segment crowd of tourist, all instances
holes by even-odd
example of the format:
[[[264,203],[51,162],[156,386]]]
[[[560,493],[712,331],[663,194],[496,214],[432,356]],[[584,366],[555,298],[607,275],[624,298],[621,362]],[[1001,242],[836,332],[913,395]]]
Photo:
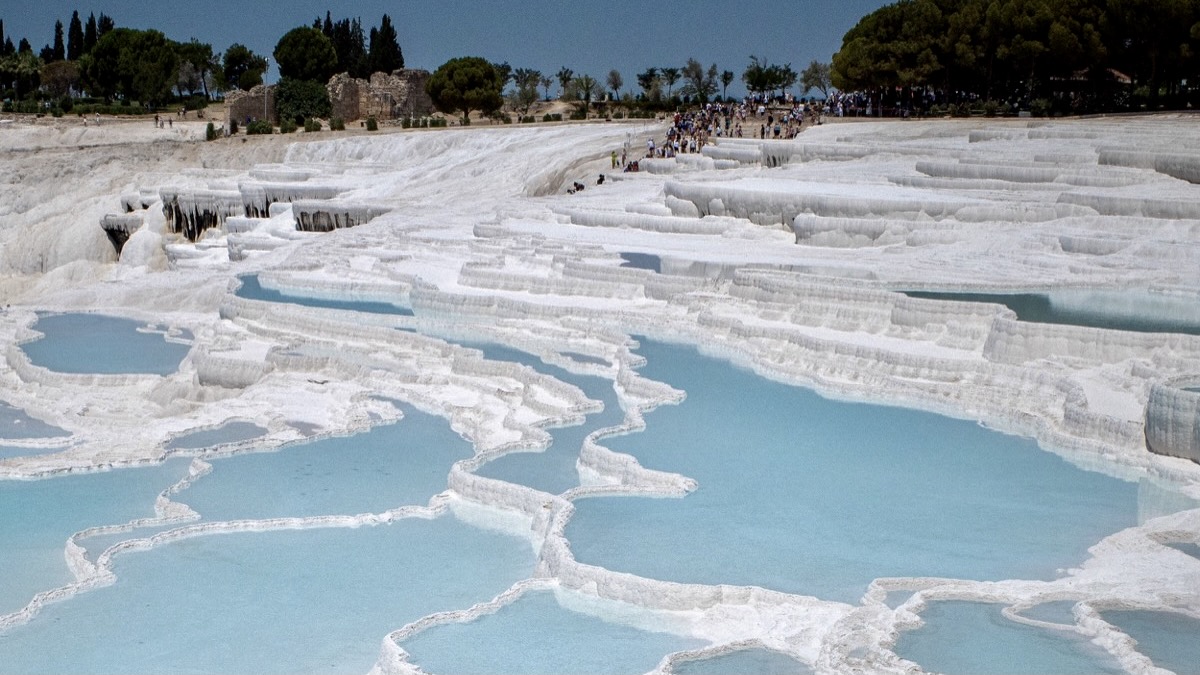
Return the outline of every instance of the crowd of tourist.
[[[660,143],[652,139],[647,143],[647,157],[670,158],[682,154],[701,152],[703,147],[714,140],[722,137],[772,139],[794,139],[803,129],[805,123],[820,124],[821,105],[788,98],[773,102],[756,98],[747,98],[738,103],[709,103],[695,110],[675,113],[665,138]]]

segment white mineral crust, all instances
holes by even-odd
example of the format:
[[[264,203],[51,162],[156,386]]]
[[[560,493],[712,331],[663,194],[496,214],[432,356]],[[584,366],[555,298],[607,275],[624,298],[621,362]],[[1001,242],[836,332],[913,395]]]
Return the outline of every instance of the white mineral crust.
[[[547,426],[573,420],[595,407],[579,390],[522,366],[491,362],[436,335],[493,337],[553,360],[567,352],[594,355],[612,365],[587,371],[612,378],[627,415],[621,432],[641,428],[643,411],[687,395],[639,376],[628,335],[642,334],[691,342],[771,376],[843,397],[883,400],[973,419],[1038,438],[1046,448],[1086,468],[1128,479],[1148,478],[1200,499],[1199,394],[1178,391],[1200,384],[1200,337],[1024,323],[1002,306],[909,298],[894,289],[1129,292],[1156,300],[1200,301],[1200,185],[1196,185],[1200,130],[1192,119],[1165,117],[1027,123],[992,120],[825,124],[790,142],[725,139],[696,156],[649,162],[641,173],[611,172],[609,154],[627,147],[631,160],[666,129],[658,122],[333,135],[314,142],[274,138],[204,142],[202,125],[177,123],[167,142],[145,124],[113,124],[81,129],[62,122],[0,127],[0,299],[0,388],[5,402],[73,434],[61,452],[0,460],[0,477],[21,478],[158,461],[173,437],[239,419],[269,430],[258,445],[275,446],[313,434],[345,433],[398,415],[381,397],[400,399],[445,418],[479,453],[449,471],[446,492],[429,504],[351,518],[188,525],[123,546],[133,549],[219,529],[358,526],[460,508],[478,522],[525,530],[539,556],[537,575],[491,603],[402,628],[383,642],[378,672],[412,671],[395,639],[433,623],[494,610],[532,588],[554,588],[570,606],[636,624],[655,625],[708,639],[713,654],[748,645],[783,650],[822,672],[903,672],[912,667],[888,649],[922,603],[948,597],[1027,606],[1056,599],[1077,601],[1077,632],[1095,640],[1135,673],[1154,670],[1096,610],[1114,607],[1169,609],[1200,617],[1200,562],[1163,544],[1200,541],[1200,509],[1151,519],[1096,543],[1087,562],[1052,581],[877,580],[859,606],[753,588],[680,584],[643,579],[577,563],[563,534],[575,497],[591,494],[687,494],[694,480],[654,471],[604,447],[604,433],[589,436],[579,458],[582,486],[558,497],[475,475],[471,471],[495,454],[544,446]],[[34,311],[103,311],[192,332],[191,351],[176,373],[165,376],[62,375],[31,364],[18,344],[33,337]],[[256,273],[263,286],[304,295],[411,305],[416,316],[368,315],[235,298],[236,276]],[[111,550],[90,564],[72,539],[65,550],[79,583],[44,595],[0,625],[27,620],[43,602],[108,581]],[[163,196],[196,214],[215,209],[212,228],[190,243],[164,225]],[[119,211],[143,216],[120,264],[97,222]],[[621,251],[660,255],[665,275],[621,266]],[[297,232],[300,217],[350,226],[327,233]],[[181,524],[192,516],[162,495],[158,517]],[[918,591],[900,610],[883,605],[882,595],[893,588]],[[587,189],[565,194],[575,180]]]

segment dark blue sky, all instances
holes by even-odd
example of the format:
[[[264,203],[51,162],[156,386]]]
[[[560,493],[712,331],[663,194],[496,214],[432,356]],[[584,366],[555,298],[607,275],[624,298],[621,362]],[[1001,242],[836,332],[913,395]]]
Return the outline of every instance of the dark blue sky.
[[[553,75],[562,65],[604,81],[610,69],[620,70],[628,90],[636,90],[636,74],[651,66],[682,66],[690,56],[739,76],[730,93],[743,93],[739,78],[753,54],[774,63],[791,63],[798,72],[813,59],[827,61],[840,46],[842,36],[863,15],[886,4],[889,0],[701,0],[679,1],[649,0],[520,0],[513,2],[454,0],[416,2],[409,0],[364,0],[338,3],[327,0],[292,0],[288,2],[255,2],[251,0],[107,0],[88,5],[79,0],[0,0],[0,18],[14,43],[26,36],[37,51],[52,40],[55,19],[67,24],[74,9],[84,21],[89,13],[107,13],[122,27],[161,29],[170,38],[183,42],[194,37],[222,51],[236,41],[268,56],[283,33],[331,10],[334,18],[361,17],[366,31],[385,13],[391,15],[408,66],[432,70],[450,58],[472,54]]]

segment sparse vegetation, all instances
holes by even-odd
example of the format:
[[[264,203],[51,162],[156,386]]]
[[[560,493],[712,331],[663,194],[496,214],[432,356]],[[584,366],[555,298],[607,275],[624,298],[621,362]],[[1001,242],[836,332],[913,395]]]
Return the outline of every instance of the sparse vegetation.
[[[274,128],[270,122],[266,120],[255,120],[246,125],[246,135],[270,135],[274,133]]]

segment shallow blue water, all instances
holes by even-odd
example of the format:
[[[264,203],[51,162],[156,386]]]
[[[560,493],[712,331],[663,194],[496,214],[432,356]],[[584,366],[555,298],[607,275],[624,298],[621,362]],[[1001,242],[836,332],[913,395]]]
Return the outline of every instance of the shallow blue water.
[[[583,440],[594,430],[620,424],[624,417],[610,379],[594,376],[576,375],[556,366],[551,365],[528,353],[490,343],[465,343],[470,347],[480,349],[488,359],[524,364],[542,373],[579,387],[590,399],[601,401],[604,406],[603,410],[588,416],[584,423],[572,426],[547,429],[553,439],[551,446],[541,453],[510,453],[489,462],[474,472],[480,475],[530,487],[553,494],[559,494],[580,484],[576,463]]]
[[[39,592],[53,589],[74,581],[63,560],[66,541],[73,533],[95,526],[121,524],[137,519],[153,517],[155,496],[185,476],[188,464],[187,460],[174,460],[157,466],[59,477],[33,481],[0,480],[0,594],[0,616],[21,609]]]
[[[634,455],[648,468],[681,473],[699,480],[698,490],[680,499],[600,497],[579,500],[566,532],[578,561],[653,578],[693,583],[751,585],[857,603],[870,580],[880,577],[934,576],[966,579],[1055,578],[1057,569],[1077,565],[1086,559],[1086,549],[1104,536],[1137,523],[1137,485],[1080,470],[1028,440],[991,431],[975,423],[907,409],[827,400],[809,390],[764,380],[753,373],[687,348],[647,341],[639,351],[649,360],[643,374],[686,390],[686,402],[650,412],[646,432],[605,440],[612,449]]]
[[[1076,624],[1073,609],[1076,601],[1066,600],[1068,601],[1055,601],[1043,603],[1022,611],[1021,615],[1031,619],[1068,625]]]
[[[285,292],[264,288],[259,281],[258,275],[250,275],[238,276],[241,285],[234,294],[238,297],[253,300],[294,304],[308,307],[356,311],[374,314],[390,314],[412,316],[413,312],[410,308],[400,305],[384,302],[345,300],[312,297],[289,291]]]
[[[119,374],[153,374],[166,375],[175,372],[190,349],[190,345],[168,342],[161,333],[149,333],[136,330],[145,325],[135,320],[97,314],[69,313],[65,314],[39,314],[33,329],[45,334],[43,338],[20,345],[33,364],[53,371],[66,373]]]
[[[1102,618],[1117,627],[1137,641],[1137,651],[1151,659],[1155,666],[1173,671],[1178,675],[1200,675],[1200,621],[1181,614],[1149,611],[1114,611],[1102,611]]]
[[[0,444],[0,459],[5,459],[21,457],[29,457],[50,454],[62,451],[67,446],[28,448],[30,447],[12,446]]]
[[[905,295],[918,298],[1002,304],[1013,310],[1020,321],[1072,325],[1138,332],[1167,332],[1200,335],[1200,315],[1193,300],[1143,292],[1066,290],[1047,293],[977,293],[922,291],[904,291]]]
[[[1193,557],[1200,559],[1200,544],[1181,542],[1167,544],[1171,547]]]
[[[901,632],[894,650],[901,657],[919,664],[924,670],[952,675],[995,675],[1001,673],[1020,673],[1024,675],[1097,675],[1101,673],[1119,674],[1124,672],[1114,658],[1102,649],[1074,633],[1033,627],[1007,620],[1001,613],[1002,605],[951,601],[930,603],[921,615],[926,624],[916,630]]]
[[[600,619],[562,607],[550,590],[525,593],[514,603],[466,624],[453,623],[434,626],[411,637],[400,645],[410,653],[410,660],[427,673],[435,675],[503,674],[550,675],[611,675],[650,672],[669,653],[707,646],[705,641],[664,633],[650,632]]]
[[[808,666],[783,653],[765,649],[754,648],[736,651],[728,654],[708,659],[683,662],[674,667],[673,672],[677,675],[806,675],[813,672]]]
[[[210,521],[370,513],[378,513],[404,505],[425,505],[433,495],[445,490],[452,463],[474,454],[469,443],[452,431],[444,419],[424,413],[400,403],[405,418],[397,423],[380,425],[361,433],[344,437],[332,437],[286,447],[276,452],[242,454],[210,461],[214,470],[176,497]]]
[[[0,401],[0,439],[34,439],[62,437],[69,436],[69,432],[31,417],[22,410]]]
[[[408,519],[381,526],[215,535],[180,541],[148,551],[125,554],[116,560],[117,583],[50,606],[34,621],[0,635],[0,673],[366,673],[375,662],[385,634],[430,613],[466,607],[490,599],[533,571],[534,557],[526,540],[480,530],[445,516],[434,520]]]
[[[661,273],[662,260],[660,256],[654,254],[650,254],[633,252],[621,252],[619,254],[623,261],[621,266],[652,271],[657,273]]]
[[[606,359],[576,352],[565,351],[560,353],[564,356],[566,356],[580,363],[605,366],[609,366],[610,362]]]
[[[255,439],[265,434],[267,430],[255,424],[247,422],[230,422],[217,428],[204,430],[182,435],[175,438],[166,446],[166,450],[198,450],[225,444]]]

